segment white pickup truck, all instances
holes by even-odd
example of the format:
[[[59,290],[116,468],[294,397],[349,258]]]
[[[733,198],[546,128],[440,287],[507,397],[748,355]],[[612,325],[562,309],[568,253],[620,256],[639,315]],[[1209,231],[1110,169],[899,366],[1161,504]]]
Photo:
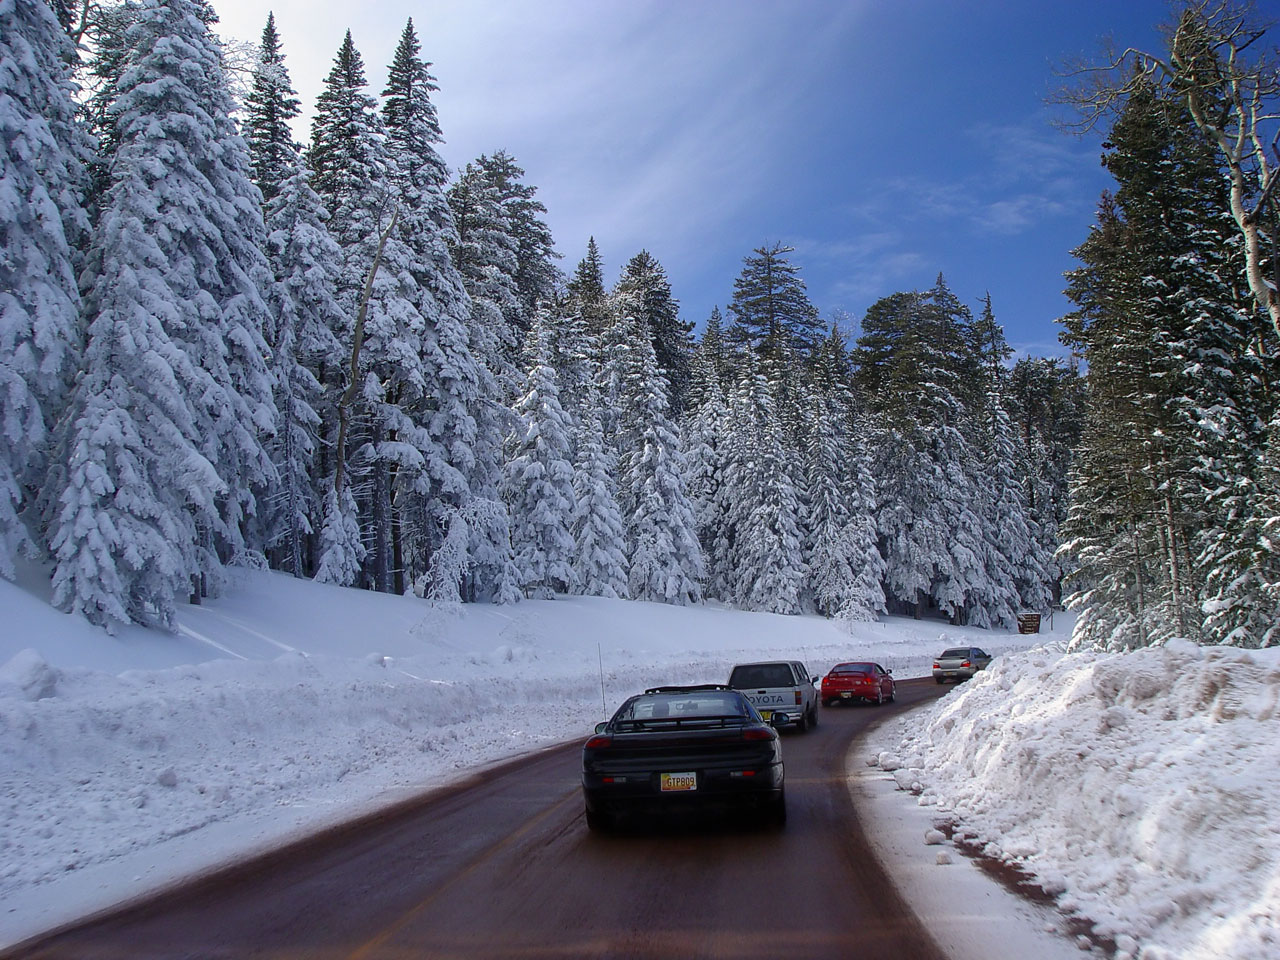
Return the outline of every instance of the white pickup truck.
[[[818,724],[817,702],[818,696],[815,684],[819,678],[809,675],[803,663],[796,661],[769,661],[736,665],[731,672],[728,686],[744,694],[768,723],[775,716],[784,717],[787,723],[794,724],[802,732]]]

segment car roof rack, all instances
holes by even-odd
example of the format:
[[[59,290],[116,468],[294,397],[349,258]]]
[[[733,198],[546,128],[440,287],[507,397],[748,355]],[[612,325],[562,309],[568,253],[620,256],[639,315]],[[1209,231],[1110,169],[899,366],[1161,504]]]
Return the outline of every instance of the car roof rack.
[[[672,692],[717,691],[727,691],[733,689],[724,684],[700,684],[696,685],[667,685],[646,689],[645,694],[665,693]]]

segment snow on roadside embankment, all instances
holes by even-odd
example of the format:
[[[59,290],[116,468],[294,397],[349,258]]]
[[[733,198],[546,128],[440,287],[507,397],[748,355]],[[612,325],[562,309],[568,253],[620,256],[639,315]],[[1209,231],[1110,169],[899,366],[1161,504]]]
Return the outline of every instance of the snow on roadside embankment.
[[[1280,793],[1280,651],[1247,652],[1177,643],[1127,654],[1067,654],[1048,648],[1007,656],[933,708],[926,725],[905,726],[900,751],[880,756],[880,765],[953,824],[956,836],[985,849],[986,854],[1016,864],[1058,899],[1060,909],[1093,923],[1096,932],[1116,943],[1118,960],[1271,960],[1280,955],[1280,818],[1274,808]]]

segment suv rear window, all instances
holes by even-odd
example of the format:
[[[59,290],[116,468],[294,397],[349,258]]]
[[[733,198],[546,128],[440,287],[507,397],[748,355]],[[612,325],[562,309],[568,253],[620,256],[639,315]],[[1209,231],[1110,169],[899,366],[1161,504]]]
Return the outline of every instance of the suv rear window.
[[[742,665],[734,668],[729,679],[729,686],[735,689],[750,689],[795,686],[795,680],[791,667],[786,664],[758,664],[756,665]]]

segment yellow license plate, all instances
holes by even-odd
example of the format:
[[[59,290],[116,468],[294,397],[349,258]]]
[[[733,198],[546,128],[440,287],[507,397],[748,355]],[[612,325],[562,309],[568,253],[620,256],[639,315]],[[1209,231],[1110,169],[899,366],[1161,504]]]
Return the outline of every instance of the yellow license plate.
[[[696,774],[692,772],[686,773],[661,773],[660,778],[660,792],[685,792],[697,790]]]
[[[760,714],[763,720],[766,722],[770,721],[772,713],[772,711],[766,710],[759,710]]]

